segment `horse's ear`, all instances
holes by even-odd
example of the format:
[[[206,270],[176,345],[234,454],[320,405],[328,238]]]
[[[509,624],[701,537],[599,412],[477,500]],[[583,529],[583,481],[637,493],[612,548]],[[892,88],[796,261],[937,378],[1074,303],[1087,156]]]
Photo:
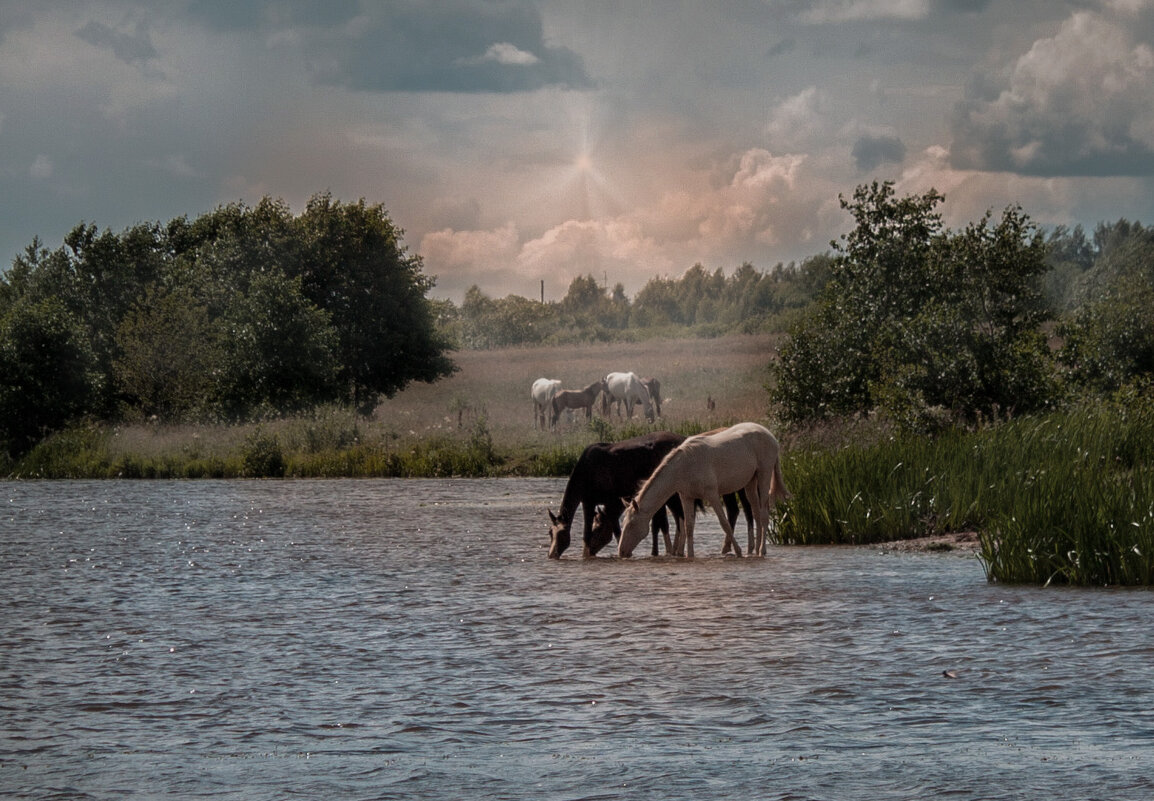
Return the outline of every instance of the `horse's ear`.
[[[560,520],[553,514],[551,510],[548,510],[549,517],[552,524],[556,525]]]
[[[623,498],[622,500],[627,509],[635,513],[637,512],[639,507],[637,503],[636,498],[631,498],[627,499]]]

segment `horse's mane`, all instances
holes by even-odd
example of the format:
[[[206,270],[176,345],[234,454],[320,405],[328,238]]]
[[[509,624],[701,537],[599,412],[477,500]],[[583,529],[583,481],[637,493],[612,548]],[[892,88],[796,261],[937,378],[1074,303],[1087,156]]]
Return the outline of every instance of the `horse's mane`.
[[[675,459],[677,454],[682,450],[683,446],[693,438],[691,437],[669,451],[662,459],[657,466],[651,473],[640,485],[634,496],[638,500],[647,491],[654,478],[658,476],[669,463]]]

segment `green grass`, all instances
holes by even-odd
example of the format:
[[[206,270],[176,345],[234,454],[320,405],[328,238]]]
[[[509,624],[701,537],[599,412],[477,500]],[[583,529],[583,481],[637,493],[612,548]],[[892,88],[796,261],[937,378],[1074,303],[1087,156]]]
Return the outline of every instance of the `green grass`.
[[[934,439],[900,434],[881,435],[869,442],[824,449],[787,452],[782,462],[787,482],[796,496],[779,510],[778,540],[786,544],[875,543],[950,532],[977,531],[980,535],[980,557],[990,580],[1014,583],[1065,583],[1083,585],[1148,585],[1154,582],[1154,404],[1148,401],[1131,406],[1089,405],[1068,411],[992,425],[975,432],[952,431]]]

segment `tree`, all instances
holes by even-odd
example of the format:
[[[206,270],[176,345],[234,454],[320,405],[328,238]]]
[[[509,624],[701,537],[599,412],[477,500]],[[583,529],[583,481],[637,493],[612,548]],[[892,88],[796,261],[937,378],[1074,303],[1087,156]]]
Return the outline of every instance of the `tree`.
[[[271,269],[252,279],[246,294],[235,293],[221,320],[220,356],[213,394],[213,402],[227,419],[241,420],[259,416],[263,413],[296,411],[334,400],[339,396],[336,353],[338,342],[336,331],[330,326],[329,316],[301,295],[299,279],[288,279],[279,269]]]
[[[216,378],[221,360],[220,351],[223,332],[213,319],[205,302],[189,284],[181,284],[171,287],[155,287],[146,292],[139,305],[126,314],[117,331],[119,356],[113,365],[113,374],[123,407],[121,413],[130,416],[136,414],[168,421],[178,421],[206,417],[211,406]]]
[[[945,198],[935,191],[899,199],[889,183],[857,188],[852,202],[841,200],[857,221],[857,227],[834,246],[837,255],[830,266],[830,278],[813,309],[795,325],[782,349],[773,396],[790,419],[816,419],[882,408],[911,428],[935,425],[941,412],[971,420],[1007,409],[1029,410],[1045,405],[1054,390],[1046,348],[1038,327],[1049,316],[1040,291],[1040,279],[1046,268],[1044,239],[1020,208],[1007,208],[996,226],[989,215],[957,234],[943,230],[937,207]]]
[[[401,242],[402,231],[395,227],[382,205],[367,205],[363,199],[355,204],[342,204],[327,193],[312,196],[304,213],[296,220],[295,231],[300,243],[300,258],[288,275],[300,279],[303,293],[315,306],[327,312],[337,333],[340,372],[350,400],[365,414],[373,409],[380,394],[391,396],[414,380],[432,382],[453,373],[455,367],[447,355],[449,344],[437,336],[433,315],[426,296],[434,281],[423,273],[421,257],[409,254]]]
[[[47,298],[38,300],[20,300],[11,305],[0,319],[0,440],[10,455],[20,455],[44,435],[87,413],[101,390],[101,376],[94,366],[94,359],[82,325],[60,299]]]
[[[1095,238],[1102,250],[1093,267],[1086,272],[1081,282],[1082,303],[1072,316],[1058,329],[1064,340],[1060,360],[1075,384],[1098,392],[1110,392],[1136,381],[1154,379],[1154,230],[1122,220],[1113,226],[1100,226]]]

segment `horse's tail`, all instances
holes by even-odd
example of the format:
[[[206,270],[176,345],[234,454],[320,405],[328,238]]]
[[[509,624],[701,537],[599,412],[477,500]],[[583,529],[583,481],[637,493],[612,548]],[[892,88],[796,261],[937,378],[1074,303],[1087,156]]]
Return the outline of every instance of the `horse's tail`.
[[[790,499],[792,496],[785,484],[781,468],[780,457],[775,460],[770,478],[769,493],[771,500],[775,502]]]

